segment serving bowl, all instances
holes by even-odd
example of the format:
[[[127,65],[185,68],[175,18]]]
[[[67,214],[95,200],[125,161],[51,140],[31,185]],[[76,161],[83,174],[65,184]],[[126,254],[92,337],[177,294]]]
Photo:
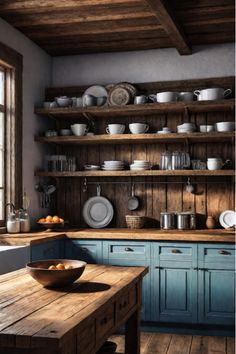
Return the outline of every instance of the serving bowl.
[[[82,274],[86,266],[86,262],[81,261],[77,260],[61,259],[50,259],[48,260],[43,260],[31,262],[26,264],[26,268],[31,276],[38,282],[45,287],[62,287],[72,283],[79,278]],[[52,270],[48,269],[51,265],[57,266],[55,265],[62,264],[68,267],[71,267],[71,269],[58,270]]]
[[[221,132],[227,132],[234,131],[235,129],[235,122],[231,121],[227,122],[219,122],[215,123],[215,127],[216,131]]]
[[[64,222],[54,223],[56,222],[37,222],[37,224],[38,224],[42,227],[46,229],[54,229],[63,228],[64,226]]]

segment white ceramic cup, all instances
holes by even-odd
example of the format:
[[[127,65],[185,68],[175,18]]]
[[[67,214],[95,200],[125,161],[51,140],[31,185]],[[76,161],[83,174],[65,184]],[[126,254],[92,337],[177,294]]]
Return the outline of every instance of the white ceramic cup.
[[[123,134],[125,130],[125,125],[123,124],[109,124],[106,128],[107,135],[108,134],[112,134],[110,135],[117,134]]]
[[[130,124],[129,125],[129,130],[130,130],[132,134],[142,134],[147,132],[149,128],[150,127],[146,124],[140,123],[132,123]]]
[[[177,92],[165,91],[167,92],[161,92],[156,94],[157,102],[162,103],[169,102],[173,102],[177,101],[179,97],[179,93]]]
[[[83,97],[77,97],[76,100],[76,106],[79,107],[83,107]]]
[[[193,92],[180,92],[179,95],[179,101],[183,101],[188,102],[193,101],[194,97],[194,96]]]
[[[52,101],[46,101],[44,102],[43,103],[43,107],[47,109],[49,108],[53,108],[57,107],[57,103],[54,101],[50,102]]]
[[[71,129],[73,134],[77,136],[81,136],[85,135],[88,131],[87,125],[85,124],[80,124],[79,123],[71,125]]]
[[[209,132],[213,132],[214,130],[214,126],[212,125],[200,125],[199,130],[199,131],[204,133]]]
[[[208,158],[207,161],[207,166],[208,170],[220,170],[223,166],[224,164],[221,158]]]

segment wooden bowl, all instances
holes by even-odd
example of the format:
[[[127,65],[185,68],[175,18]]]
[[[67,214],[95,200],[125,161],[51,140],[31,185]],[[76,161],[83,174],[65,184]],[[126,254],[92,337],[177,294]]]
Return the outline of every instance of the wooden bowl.
[[[26,267],[30,275],[37,281],[45,287],[62,287],[72,283],[81,276],[86,266],[86,262],[81,261],[77,260],[59,259],[45,260],[31,262],[26,265]],[[56,265],[60,263],[69,266],[73,267],[72,269],[60,270],[49,270],[48,267],[52,265]]]

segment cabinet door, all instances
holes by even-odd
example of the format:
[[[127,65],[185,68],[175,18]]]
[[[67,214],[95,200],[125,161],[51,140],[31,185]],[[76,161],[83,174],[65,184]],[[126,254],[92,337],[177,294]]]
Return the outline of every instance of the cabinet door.
[[[152,261],[151,265],[152,283],[152,321],[187,323],[197,323],[197,245],[189,243],[175,242],[154,242],[152,248]]]
[[[199,322],[207,324],[224,324],[233,325],[235,318],[235,274],[233,270],[213,269],[208,269],[204,270],[199,270]]]
[[[233,325],[235,316],[235,278],[234,265],[235,247],[231,244],[205,244],[203,245],[199,245],[199,270],[198,274],[199,312],[199,322],[201,323],[210,324]]]
[[[153,321],[186,323],[197,323],[197,270],[191,268],[190,264],[186,262],[177,262],[174,264],[171,262],[163,262],[161,266],[153,269],[153,317]]]
[[[66,254],[66,258],[73,259],[77,259],[85,261],[85,262],[93,264],[98,263],[102,263],[102,243],[101,241],[93,240],[66,240],[66,248],[65,250]]]
[[[32,245],[31,250],[31,260],[33,261],[38,260],[53,259],[57,259],[64,258],[64,240],[56,240],[54,241],[50,241],[48,242],[35,245]]]

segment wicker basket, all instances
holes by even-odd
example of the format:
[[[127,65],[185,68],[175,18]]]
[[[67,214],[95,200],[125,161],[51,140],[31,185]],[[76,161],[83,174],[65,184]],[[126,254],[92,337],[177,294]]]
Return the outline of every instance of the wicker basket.
[[[126,215],[126,219],[127,227],[133,229],[141,229],[144,225],[145,221],[145,217],[140,216]]]

